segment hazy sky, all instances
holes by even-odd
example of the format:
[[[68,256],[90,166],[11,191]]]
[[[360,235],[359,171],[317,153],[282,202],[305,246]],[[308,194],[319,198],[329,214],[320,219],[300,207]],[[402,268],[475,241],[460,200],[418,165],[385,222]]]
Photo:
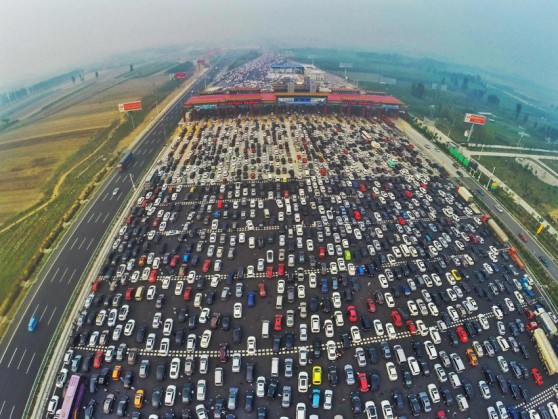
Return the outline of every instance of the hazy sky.
[[[501,70],[558,88],[558,24],[558,2],[554,0],[429,0],[284,0],[278,1],[258,0],[0,0],[0,87],[12,86],[24,80],[34,79],[86,65],[116,53],[129,52],[147,47],[186,42],[241,42],[256,43],[260,40],[275,41],[284,46],[357,46],[375,50],[399,52],[446,59],[459,63]]]

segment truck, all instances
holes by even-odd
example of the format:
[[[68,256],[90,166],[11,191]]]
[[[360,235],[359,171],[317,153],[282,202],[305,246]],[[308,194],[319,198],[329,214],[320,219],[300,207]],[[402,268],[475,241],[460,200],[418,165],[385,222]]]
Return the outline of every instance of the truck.
[[[508,245],[509,241],[508,237],[505,233],[491,217],[487,214],[486,214],[482,217],[482,221],[486,223],[492,230],[498,238],[502,243],[504,245]]]
[[[522,259],[521,259],[517,253],[517,252],[516,248],[510,248],[509,250],[508,248],[508,253],[510,256],[518,266],[521,269],[525,269],[525,265],[526,266]]]
[[[556,325],[550,316],[548,312],[546,312],[544,308],[540,308],[533,311],[537,319],[537,323],[542,326],[544,330],[549,337],[555,336],[558,332]]]
[[[122,172],[122,171],[126,170],[126,169],[133,157],[133,153],[130,151],[131,152],[127,152],[124,156],[119,162],[117,167],[118,171]]]
[[[478,206],[474,203],[470,203],[469,205],[474,214],[477,215],[481,214],[481,212]]]
[[[468,203],[472,202],[473,198],[473,196],[465,187],[461,186],[457,188],[457,190],[458,194]]]
[[[544,331],[540,328],[533,329],[532,336],[539,355],[545,367],[546,371],[549,375],[555,375],[558,371],[558,358],[549,341]]]
[[[535,296],[533,292],[532,293],[532,288],[529,282],[529,280],[525,275],[520,281],[521,286],[523,290],[530,298],[534,298]]]

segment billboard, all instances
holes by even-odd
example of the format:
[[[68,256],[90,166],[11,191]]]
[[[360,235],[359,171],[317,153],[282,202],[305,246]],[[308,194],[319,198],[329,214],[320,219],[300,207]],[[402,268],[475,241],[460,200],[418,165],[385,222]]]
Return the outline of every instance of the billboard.
[[[465,116],[464,122],[468,123],[481,125],[485,125],[486,121],[486,117],[482,115],[471,114],[467,113]]]
[[[185,79],[186,77],[186,73],[184,72],[179,72],[175,73],[176,80],[177,79]]]
[[[326,99],[325,97],[280,97],[277,99],[279,103],[286,104],[320,104],[325,103]]]
[[[120,104],[118,105],[119,111],[122,112],[137,111],[142,110],[142,105],[141,101],[133,101],[135,102],[131,102]]]

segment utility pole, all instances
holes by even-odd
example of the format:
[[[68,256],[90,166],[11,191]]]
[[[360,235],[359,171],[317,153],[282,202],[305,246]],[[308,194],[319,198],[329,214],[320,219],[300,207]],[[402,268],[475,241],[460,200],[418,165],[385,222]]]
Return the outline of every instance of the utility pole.
[[[488,190],[491,181],[493,177],[495,169],[495,167],[493,167],[493,170],[491,174],[487,183],[486,187]]]

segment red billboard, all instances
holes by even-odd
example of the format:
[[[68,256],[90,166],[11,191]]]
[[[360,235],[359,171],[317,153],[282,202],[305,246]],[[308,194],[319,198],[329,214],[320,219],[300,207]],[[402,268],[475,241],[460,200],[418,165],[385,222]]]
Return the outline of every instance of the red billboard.
[[[486,121],[486,117],[482,115],[471,114],[467,113],[465,116],[464,122],[468,123],[481,125],[485,125]]]
[[[175,78],[178,79],[185,79],[186,77],[186,73],[184,72],[179,72],[175,73]]]
[[[120,104],[118,106],[120,112],[137,111],[142,110],[142,105],[141,101],[133,101],[135,102],[131,102]]]

